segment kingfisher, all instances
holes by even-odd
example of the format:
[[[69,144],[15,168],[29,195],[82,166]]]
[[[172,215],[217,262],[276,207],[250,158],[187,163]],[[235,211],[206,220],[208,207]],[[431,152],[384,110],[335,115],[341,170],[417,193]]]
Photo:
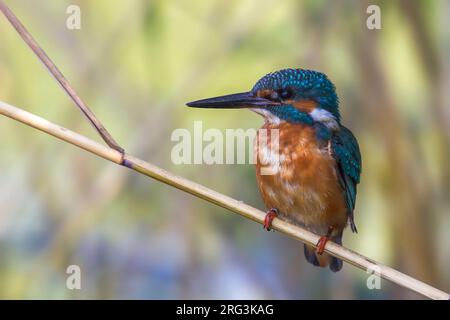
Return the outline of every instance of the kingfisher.
[[[343,231],[348,225],[355,234],[357,230],[354,219],[354,213],[357,190],[361,172],[361,156],[357,140],[350,130],[341,124],[338,96],[334,85],[323,72],[303,69],[283,69],[266,75],[259,80],[250,91],[189,102],[186,106],[201,108],[247,108],[264,117],[264,124],[261,129],[267,132],[264,140],[259,133],[254,142],[254,155],[258,187],[267,211],[263,225],[265,229],[270,230],[273,219],[276,217],[305,228],[321,236],[316,246],[304,245],[304,253],[307,261],[315,266],[328,267],[334,272],[341,270],[343,261],[324,252],[326,243],[330,240],[338,244],[342,244]],[[262,171],[262,167],[271,169],[266,175]],[[274,136],[275,131],[277,139],[269,139],[268,136]]]

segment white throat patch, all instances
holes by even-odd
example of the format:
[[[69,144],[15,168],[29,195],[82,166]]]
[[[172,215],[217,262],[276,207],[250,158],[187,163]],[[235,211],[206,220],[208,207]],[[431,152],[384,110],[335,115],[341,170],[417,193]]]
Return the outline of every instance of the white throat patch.
[[[281,122],[281,119],[269,111],[262,108],[253,108],[249,110],[251,110],[263,116],[267,122],[277,125],[278,124]]]

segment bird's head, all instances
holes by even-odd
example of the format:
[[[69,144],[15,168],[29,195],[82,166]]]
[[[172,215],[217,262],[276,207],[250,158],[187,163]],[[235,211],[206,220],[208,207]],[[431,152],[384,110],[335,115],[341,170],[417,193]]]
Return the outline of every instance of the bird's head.
[[[329,80],[325,74],[315,71],[300,69],[285,69],[276,72],[270,73],[260,79],[255,85],[251,91],[212,98],[195,101],[187,103],[188,106],[202,108],[248,108],[264,116],[266,121],[275,123],[283,121],[298,123],[312,124],[319,121],[331,129],[339,126],[340,117],[338,106],[338,100],[333,83]]]

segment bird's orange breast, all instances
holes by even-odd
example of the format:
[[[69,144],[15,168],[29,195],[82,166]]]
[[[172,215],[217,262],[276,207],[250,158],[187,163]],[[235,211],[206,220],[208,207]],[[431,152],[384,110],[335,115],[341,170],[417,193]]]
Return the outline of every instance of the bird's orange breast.
[[[267,208],[276,208],[282,216],[293,222],[307,226],[316,233],[324,234],[330,225],[341,231],[347,223],[347,211],[344,198],[344,194],[337,177],[336,164],[326,141],[317,140],[314,127],[306,125],[282,122],[278,124],[266,123],[261,129],[269,133],[266,135],[258,135],[255,144],[256,170],[257,179],[261,194]],[[269,138],[278,133],[278,146]]]

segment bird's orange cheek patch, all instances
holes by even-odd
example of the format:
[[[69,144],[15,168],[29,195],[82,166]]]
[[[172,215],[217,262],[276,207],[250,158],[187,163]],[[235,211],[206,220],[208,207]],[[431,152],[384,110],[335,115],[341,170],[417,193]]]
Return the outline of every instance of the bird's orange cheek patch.
[[[293,106],[299,110],[303,112],[309,113],[313,111],[317,106],[317,102],[316,102],[312,100],[301,100],[295,101],[293,100],[289,100],[285,102]]]
[[[256,96],[262,98],[270,98],[270,97],[273,92],[273,90],[268,89],[265,89],[257,91]]]

